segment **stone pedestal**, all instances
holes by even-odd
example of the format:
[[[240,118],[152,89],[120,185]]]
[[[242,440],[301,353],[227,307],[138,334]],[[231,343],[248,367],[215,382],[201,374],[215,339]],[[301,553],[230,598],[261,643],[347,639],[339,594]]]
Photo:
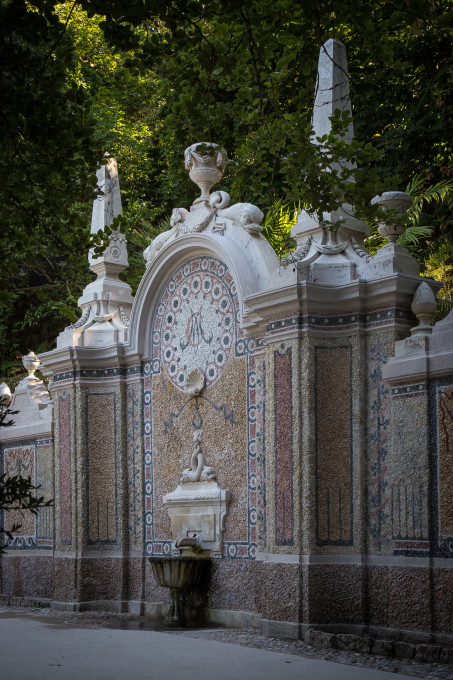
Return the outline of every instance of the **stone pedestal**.
[[[175,491],[164,495],[163,503],[169,515],[171,523],[171,534],[173,538],[173,547],[172,552],[179,555],[185,551],[191,551],[190,547],[184,548],[184,541],[181,549],[174,545],[178,538],[196,538],[198,542],[196,547],[211,552],[213,557],[223,557],[223,542],[222,538],[225,527],[225,520],[232,493],[228,490],[222,490],[216,481],[211,481],[189,482],[179,484]]]

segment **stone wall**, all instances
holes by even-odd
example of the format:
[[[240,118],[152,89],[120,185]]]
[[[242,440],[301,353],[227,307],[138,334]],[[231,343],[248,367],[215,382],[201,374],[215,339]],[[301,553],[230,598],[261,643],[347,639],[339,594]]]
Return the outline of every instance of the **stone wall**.
[[[206,583],[186,597],[188,609],[200,608],[213,621],[259,625],[267,635],[298,637],[311,628],[332,633],[373,633],[383,638],[451,641],[453,637],[453,313],[433,328],[426,321],[435,308],[436,283],[421,279],[417,262],[396,242],[398,226],[384,224],[389,242],[372,257],[362,245],[368,229],[346,205],[324,216],[331,228],[303,210],[292,232],[298,246],[288,260],[280,262],[262,233],[263,212],[248,203],[231,204],[227,192],[208,193],[207,185],[220,181],[226,165],[226,151],[210,144],[204,156],[196,144],[185,150],[186,167],[202,191],[189,210],[174,208],[170,229],[157,237],[143,253],[148,265],[134,299],[118,275],[127,265],[125,237],[115,232],[104,256],[89,260],[97,279],[88,285],[79,301],[82,318],[59,335],[56,349],[41,356],[43,373],[51,378],[51,402],[42,382],[29,376],[14,395],[22,411],[18,425],[0,434],[2,472],[31,474],[46,498],[55,498],[54,509],[26,518],[1,562],[1,594],[18,597],[47,597],[55,606],[70,609],[109,609],[163,617],[170,595],[153,580],[149,558],[209,555],[212,561]],[[110,161],[97,175],[110,190],[98,199],[93,216],[93,231],[111,222],[110,204],[121,210],[116,164]],[[200,491],[173,524],[169,498],[177,505],[188,489]],[[400,192],[387,192],[376,200],[385,207],[410,205],[410,198]],[[344,48],[336,40],[326,45],[341,61]],[[201,523],[189,530],[188,515]],[[176,535],[174,526],[185,526],[185,535]]]

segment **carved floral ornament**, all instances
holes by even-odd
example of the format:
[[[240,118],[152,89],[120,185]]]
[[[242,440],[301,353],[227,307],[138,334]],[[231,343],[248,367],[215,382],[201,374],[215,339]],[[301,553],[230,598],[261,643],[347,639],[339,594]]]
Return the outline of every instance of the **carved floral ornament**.
[[[144,251],[144,259],[149,263],[154,259],[165,244],[181,235],[199,233],[206,230],[223,235],[228,224],[244,229],[249,234],[258,238],[261,234],[264,215],[258,207],[248,203],[238,203],[230,206],[230,197],[228,193],[223,191],[216,191],[210,195],[211,188],[221,180],[227,164],[227,154],[225,150],[217,145],[210,143],[197,143],[188,147],[184,152],[185,165],[190,177],[200,188],[201,194],[194,202],[190,210],[180,207],[173,209],[170,221],[171,229],[158,235]]]

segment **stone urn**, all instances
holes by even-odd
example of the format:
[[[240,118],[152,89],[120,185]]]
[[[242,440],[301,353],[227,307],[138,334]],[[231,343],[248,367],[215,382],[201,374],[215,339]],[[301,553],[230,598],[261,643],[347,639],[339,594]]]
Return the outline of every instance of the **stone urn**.
[[[38,380],[34,374],[40,365],[40,361],[37,356],[32,350],[27,355],[22,356],[22,362],[24,367],[27,371],[28,375],[26,379],[29,381]]]
[[[185,626],[186,624],[182,606],[182,593],[184,589],[188,589],[196,587],[200,585],[207,574],[208,566],[210,562],[210,558],[176,557],[149,557],[148,559],[151,565],[154,577],[158,585],[170,589],[171,604],[165,620],[167,624],[178,627]]]
[[[202,142],[191,145],[184,151],[185,167],[189,171],[189,175],[192,181],[198,185],[201,191],[201,195],[194,201],[194,205],[201,203],[208,203],[210,189],[221,180],[227,163],[227,154],[225,150],[217,145],[209,142]]]
[[[405,192],[397,191],[388,191],[372,199],[371,204],[381,206],[385,211],[392,210],[398,211],[401,216],[411,207],[413,200],[411,196]],[[393,224],[385,222],[380,222],[378,228],[378,233],[391,243],[396,241],[402,234],[406,228],[400,224]]]

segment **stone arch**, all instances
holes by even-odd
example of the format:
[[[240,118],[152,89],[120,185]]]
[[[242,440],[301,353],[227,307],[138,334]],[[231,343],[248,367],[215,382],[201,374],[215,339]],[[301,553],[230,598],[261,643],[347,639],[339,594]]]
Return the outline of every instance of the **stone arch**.
[[[147,269],[137,292],[131,317],[131,351],[141,356],[144,363],[144,404],[145,552],[147,556],[168,554],[171,549],[171,535],[168,515],[162,505],[162,498],[173,490],[191,457],[193,432],[202,428],[204,452],[208,464],[215,468],[221,488],[231,489],[232,498],[223,541],[224,555],[236,559],[252,558],[256,555],[257,537],[256,473],[255,469],[256,417],[255,353],[260,340],[246,336],[239,322],[246,309],[246,299],[270,287],[272,274],[279,261],[265,239],[246,234],[242,243],[215,233],[182,236],[165,245]],[[193,368],[202,371],[205,379],[202,395],[195,397],[184,392],[185,380]],[[197,338],[191,346],[187,346],[195,318]],[[204,290],[205,282],[212,284],[212,290]],[[174,301],[182,306],[173,310]],[[165,358],[166,349],[170,352],[168,362]],[[193,290],[198,276],[198,289]],[[225,300],[225,314],[221,309]]]
[[[151,358],[151,333],[153,321],[159,299],[172,272],[189,260],[197,256],[213,256],[225,263],[232,275],[237,287],[239,303],[239,314],[241,319],[244,312],[244,299],[270,286],[272,273],[278,265],[278,259],[270,246],[264,238],[251,238],[248,249],[241,248],[239,244],[230,239],[214,233],[204,233],[180,237],[163,248],[156,258],[146,270],[136,294],[130,320],[130,350],[136,352],[146,360]]]

